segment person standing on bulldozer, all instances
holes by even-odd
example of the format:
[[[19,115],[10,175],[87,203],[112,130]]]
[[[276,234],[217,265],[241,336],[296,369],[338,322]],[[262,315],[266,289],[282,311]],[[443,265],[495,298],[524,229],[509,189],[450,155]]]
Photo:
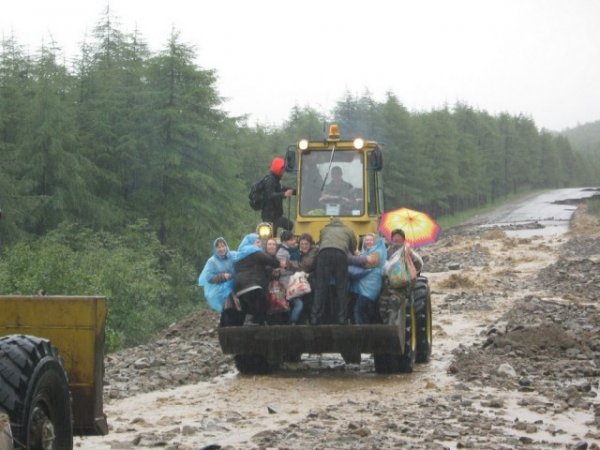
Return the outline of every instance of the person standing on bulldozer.
[[[345,325],[347,320],[348,295],[347,291],[348,277],[348,254],[354,254],[357,248],[357,242],[354,232],[338,218],[334,218],[320,231],[319,248],[316,265],[316,287],[311,314],[311,325],[321,325],[325,309],[335,310],[334,324]],[[336,304],[334,308],[327,308],[333,306],[329,293],[330,284],[333,280],[335,287]]]
[[[264,188],[265,196],[261,212],[262,221],[273,223],[273,236],[277,236],[277,228],[281,227],[286,230],[292,230],[294,223],[289,218],[284,216],[283,205],[283,198],[289,198],[296,193],[293,188],[281,185],[281,178],[284,174],[285,164],[284,158],[277,157],[272,160],[270,173],[265,178],[265,186]]]

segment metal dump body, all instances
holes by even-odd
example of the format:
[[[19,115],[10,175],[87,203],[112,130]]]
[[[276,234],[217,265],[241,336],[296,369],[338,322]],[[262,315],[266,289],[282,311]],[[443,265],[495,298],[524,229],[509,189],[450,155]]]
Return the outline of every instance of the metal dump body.
[[[219,340],[223,353],[228,354],[244,355],[252,354],[265,356],[268,361],[275,362],[281,361],[289,353],[310,353],[314,354],[331,353],[352,354],[385,352],[391,354],[403,354],[403,334],[397,326],[376,324],[377,325],[321,325],[317,326],[303,325],[292,326],[282,325],[234,327],[222,327],[218,329]]]
[[[74,423],[74,435],[92,435],[107,434],[108,430],[106,418],[103,412],[103,393],[105,328],[107,312],[106,299],[102,297],[90,296],[0,296],[0,336],[12,334],[30,335],[49,339],[58,350],[63,359],[68,376],[71,393]]]

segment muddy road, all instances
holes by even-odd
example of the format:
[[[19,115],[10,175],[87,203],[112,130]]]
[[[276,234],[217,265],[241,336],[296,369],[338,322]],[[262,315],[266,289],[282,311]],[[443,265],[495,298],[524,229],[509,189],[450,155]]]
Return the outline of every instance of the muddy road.
[[[558,198],[571,214],[547,213],[515,220],[509,214],[525,205],[513,205],[445,233],[435,245],[419,250],[426,257],[425,273],[431,284],[434,321],[434,344],[431,362],[417,365],[414,374],[375,375],[372,357],[364,354],[362,364],[350,365],[335,355],[304,355],[300,363],[290,363],[270,376],[240,376],[229,358],[220,353],[216,334],[217,316],[202,310],[167,329],[151,343],[106,357],[105,407],[111,432],[105,437],[77,438],[76,449],[136,449],[157,448],[189,450],[207,447],[229,449],[343,449],[424,448],[549,449],[553,448],[598,449],[600,444],[600,402],[598,398],[600,367],[600,219],[586,214],[586,206],[577,199],[595,191],[573,190]],[[547,227],[565,227],[577,207],[569,232],[547,232]],[[533,203],[555,205],[553,197],[533,197]]]

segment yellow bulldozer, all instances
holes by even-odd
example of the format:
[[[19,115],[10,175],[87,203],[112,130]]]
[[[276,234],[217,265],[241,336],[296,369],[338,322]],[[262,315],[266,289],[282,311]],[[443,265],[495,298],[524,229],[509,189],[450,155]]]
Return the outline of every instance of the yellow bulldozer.
[[[431,353],[432,333],[431,300],[426,277],[418,277],[413,290],[413,301],[405,307],[397,324],[341,325],[299,326],[281,325],[253,327],[219,327],[219,339],[223,353],[235,355],[235,365],[241,373],[267,373],[277,368],[281,362],[298,360],[301,354],[340,353],[347,363],[360,363],[361,353],[373,353],[376,372],[412,372],[415,362],[427,362]],[[378,226],[383,210],[383,182],[381,174],[383,166],[383,152],[378,142],[361,138],[341,139],[339,127],[333,123],[326,138],[321,140],[302,139],[288,147],[285,157],[286,171],[296,175],[296,198],[293,233],[297,236],[307,232],[317,240],[321,229],[334,218],[339,219],[353,230],[360,242],[367,233],[378,233]],[[270,238],[270,224],[260,224],[256,230],[262,239]]]
[[[105,297],[83,296],[37,296],[0,296],[0,450],[71,450],[73,446],[73,435],[105,435],[108,431],[106,417],[103,412],[104,338],[107,310]]]

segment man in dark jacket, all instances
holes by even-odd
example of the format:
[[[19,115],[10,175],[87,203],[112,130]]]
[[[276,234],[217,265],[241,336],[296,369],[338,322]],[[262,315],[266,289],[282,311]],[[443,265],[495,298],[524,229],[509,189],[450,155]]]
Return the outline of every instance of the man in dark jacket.
[[[331,222],[322,229],[320,233],[319,251],[316,266],[316,289],[311,316],[311,325],[318,325],[322,323],[324,305],[333,306],[329,296],[329,287],[332,280],[334,281],[336,297],[336,307],[328,309],[335,309],[334,323],[342,325],[347,323],[348,285],[347,266],[348,253],[353,254],[357,248],[357,242],[354,232],[337,218],[333,218]]]
[[[294,194],[294,190],[289,187],[282,187],[280,180],[283,174],[285,166],[285,162],[283,158],[277,157],[272,160],[270,173],[266,176],[265,198],[261,214],[262,220],[273,224],[273,235],[277,237],[277,228],[281,227],[287,230],[292,230],[294,223],[288,218],[283,215],[283,198],[289,198]]]
[[[261,243],[258,235],[254,233],[250,233],[244,237],[234,258],[235,277],[234,286],[234,292],[239,298],[242,308],[243,314],[239,317],[243,323],[244,313],[249,312],[253,317],[254,324],[264,325],[266,320],[268,281],[266,267],[279,267],[279,261],[273,256],[268,254],[262,250]],[[238,325],[243,324],[235,321],[225,324],[225,326]]]

